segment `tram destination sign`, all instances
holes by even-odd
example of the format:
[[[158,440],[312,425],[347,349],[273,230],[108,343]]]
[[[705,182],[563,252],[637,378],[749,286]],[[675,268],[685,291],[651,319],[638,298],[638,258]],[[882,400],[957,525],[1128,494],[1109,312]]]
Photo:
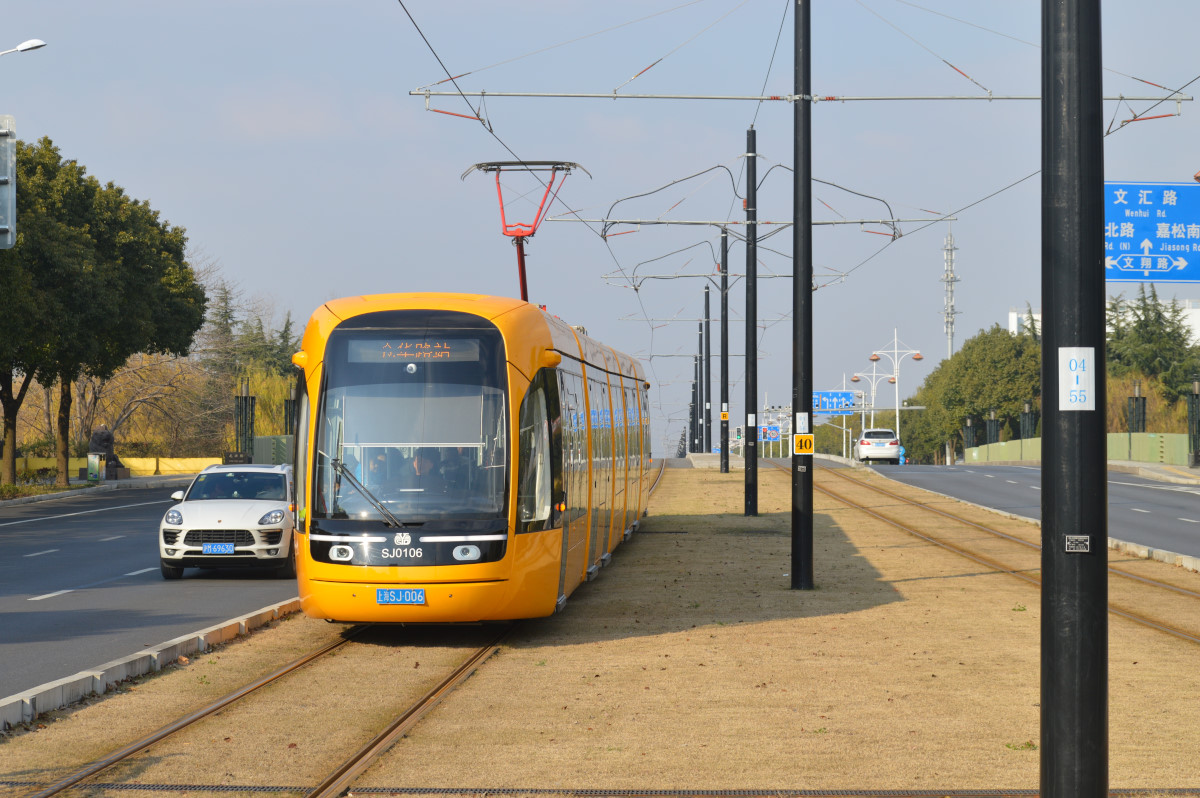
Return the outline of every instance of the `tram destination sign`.
[[[1106,282],[1200,282],[1200,183],[1131,183],[1105,182],[1105,264]]]

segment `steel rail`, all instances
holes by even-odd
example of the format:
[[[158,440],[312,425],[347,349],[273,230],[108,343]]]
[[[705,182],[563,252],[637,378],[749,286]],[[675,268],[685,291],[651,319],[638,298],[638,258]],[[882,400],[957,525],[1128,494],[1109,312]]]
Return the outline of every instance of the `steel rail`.
[[[931,512],[952,520],[1038,551],[1042,549],[1041,544],[1030,542],[987,526],[908,498],[878,486],[872,485],[843,474],[836,470],[829,470],[831,474],[893,499]],[[1194,591],[1164,582],[1135,574],[1110,565],[1107,570],[1110,574],[1192,598],[1200,599],[1200,592]]]
[[[306,794],[306,798],[335,798],[343,793],[368,767],[391,747],[395,741],[437,705],[443,697],[474,672],[479,664],[492,656],[516,624],[507,624],[491,642],[481,647],[441,682],[394,720],[388,727],[342,764],[328,777]]]
[[[238,700],[350,642],[369,626],[355,626],[347,631],[344,637],[311,652],[283,666],[277,670],[228,694],[209,705],[167,725],[152,733],[69,775],[34,794],[31,798],[49,798],[141,752],[171,735],[217,712]]]
[[[1040,588],[1042,584],[1041,576],[1034,576],[1021,569],[1013,568],[932,536],[856,502],[825,487],[814,485],[814,490],[922,540],[1002,573],[1008,574]],[[1200,635],[1180,629],[1109,603],[1108,611],[1112,614],[1189,642],[1200,644]],[[916,502],[907,502],[912,505],[985,530],[988,528],[963,519],[956,519],[953,515],[938,511]],[[876,489],[850,477],[843,478],[869,489]],[[785,466],[766,461],[770,465],[786,472]],[[904,499],[881,489],[879,492],[900,499]],[[1036,546],[1025,541],[1009,538],[1015,542]]]

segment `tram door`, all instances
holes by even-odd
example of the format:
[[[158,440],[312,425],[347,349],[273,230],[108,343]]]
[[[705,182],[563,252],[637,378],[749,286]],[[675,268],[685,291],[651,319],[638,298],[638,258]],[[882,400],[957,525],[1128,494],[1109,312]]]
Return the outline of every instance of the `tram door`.
[[[582,377],[576,374],[559,371],[560,400],[562,405],[563,458],[563,473],[566,484],[567,510],[563,517],[563,544],[560,572],[559,596],[565,598],[579,584],[584,573],[589,529],[589,484],[586,409],[583,393],[584,385]]]
[[[606,553],[605,539],[610,519],[612,436],[607,380],[587,377],[589,397],[589,422],[591,430],[591,449],[589,453],[591,470],[591,516],[587,565],[587,579],[594,579]]]
[[[626,498],[626,468],[627,446],[625,419],[624,392],[621,378],[615,373],[610,375],[612,389],[610,394],[612,399],[614,421],[613,426],[613,483],[612,516],[609,534],[608,551],[612,551],[621,539],[624,529]]]

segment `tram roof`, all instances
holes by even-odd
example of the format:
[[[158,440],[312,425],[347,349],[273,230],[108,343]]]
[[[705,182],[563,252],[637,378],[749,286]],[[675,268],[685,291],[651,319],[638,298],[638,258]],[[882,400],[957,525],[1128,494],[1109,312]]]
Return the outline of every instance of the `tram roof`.
[[[522,328],[529,331],[530,324],[544,328],[549,347],[590,360],[595,358],[597,349],[616,355],[614,359],[622,373],[640,380],[644,379],[641,365],[636,358],[618,352],[577,330],[572,330],[564,320],[531,303],[515,298],[490,295],[443,292],[411,292],[401,293],[362,295],[331,300],[325,303],[326,309],[337,318],[345,319],[367,313],[388,310],[423,309],[438,309],[464,312],[487,318],[503,329]],[[579,345],[585,350],[580,353]],[[577,335],[579,344],[574,342]]]

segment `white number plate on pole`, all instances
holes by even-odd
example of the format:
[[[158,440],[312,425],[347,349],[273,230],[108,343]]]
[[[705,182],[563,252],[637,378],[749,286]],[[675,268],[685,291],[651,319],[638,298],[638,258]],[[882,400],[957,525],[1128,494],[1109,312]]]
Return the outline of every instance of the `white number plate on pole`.
[[[1096,411],[1095,394],[1095,356],[1093,347],[1060,347],[1058,351],[1059,369],[1059,411]]]

